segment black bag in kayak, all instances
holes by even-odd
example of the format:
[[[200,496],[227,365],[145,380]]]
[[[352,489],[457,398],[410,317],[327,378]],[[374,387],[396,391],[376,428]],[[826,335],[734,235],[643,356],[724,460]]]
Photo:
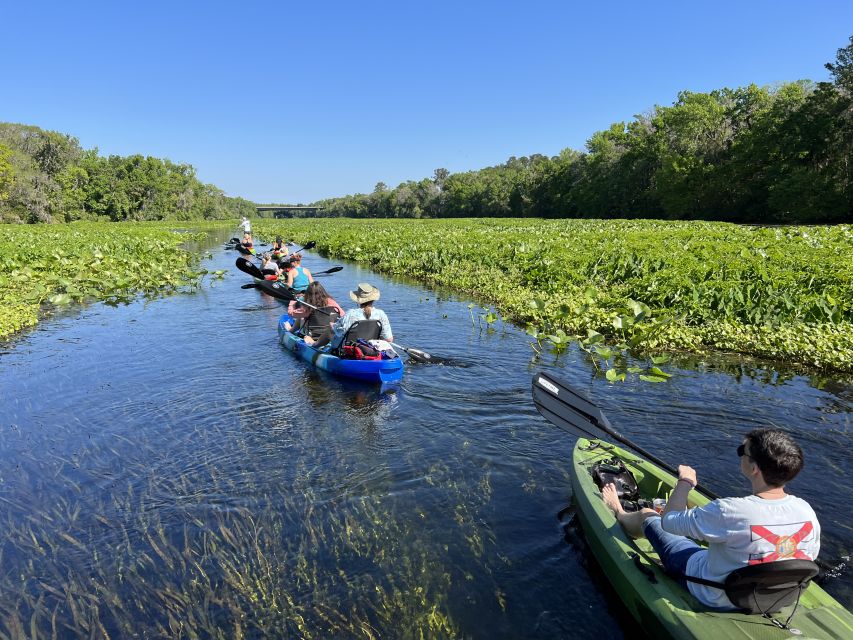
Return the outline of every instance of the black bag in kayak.
[[[594,464],[591,469],[593,481],[600,489],[610,483],[614,484],[620,501],[637,502],[640,497],[638,485],[633,475],[625,466],[622,460],[617,458],[603,460]]]

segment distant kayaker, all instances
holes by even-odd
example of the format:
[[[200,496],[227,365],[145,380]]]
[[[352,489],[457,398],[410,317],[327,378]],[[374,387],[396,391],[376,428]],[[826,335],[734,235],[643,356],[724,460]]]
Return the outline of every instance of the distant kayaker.
[[[247,217],[243,216],[239,225],[243,230],[244,234],[251,234],[251,223]]]
[[[350,292],[350,298],[360,306],[355,309],[350,309],[336,322],[330,328],[325,334],[315,341],[306,336],[306,342],[316,347],[321,347],[331,342],[333,349],[339,348],[347,332],[354,323],[361,320],[378,320],[381,326],[381,330],[379,338],[388,342],[393,342],[392,332],[390,322],[385,312],[378,308],[374,307],[374,302],[380,299],[380,290],[367,283],[360,283],[356,290]]]
[[[281,260],[282,258],[287,257],[289,252],[281,236],[280,235],[276,237],[271,250],[274,258],[277,260]]]
[[[297,253],[290,258],[292,267],[288,273],[287,284],[290,288],[297,292],[304,292],[310,283],[314,281],[312,274],[308,269],[301,266],[301,255]]]
[[[609,484],[602,489],[602,497],[628,535],[635,538],[646,537],[657,552],[665,568],[670,575],[695,577],[722,583],[728,574],[744,566],[790,559],[815,560],[820,549],[820,526],[813,510],[807,502],[785,492],[784,486],[797,475],[803,466],[803,451],[790,436],[780,430],[759,429],[749,432],[737,450],[740,461],[740,471],[751,483],[752,495],[742,498],[720,498],[700,507],[687,509],[688,493],[698,484],[695,469],[685,465],[678,466],[679,478],[661,516],[651,508],[627,513],[620,503],[615,485]],[[681,578],[680,582],[704,605],[717,610],[735,610],[723,590],[687,581]],[[707,549],[692,540],[709,542]]]
[[[245,232],[243,238],[242,242],[241,240],[241,245],[247,250],[254,255],[253,246],[253,241],[251,232]]]
[[[268,279],[277,279],[280,272],[279,264],[274,260],[272,254],[269,252],[265,252],[262,257],[262,263],[260,268],[264,275],[273,276]]]
[[[316,311],[311,307],[325,308],[336,313],[336,319],[344,316],[344,311],[336,301],[330,296],[321,283],[314,281],[308,285],[305,295],[301,300],[308,304],[303,304],[298,300],[289,302],[288,313],[296,322],[295,326],[285,325],[287,330],[298,329],[306,324],[310,316],[320,315],[328,319],[330,316]]]

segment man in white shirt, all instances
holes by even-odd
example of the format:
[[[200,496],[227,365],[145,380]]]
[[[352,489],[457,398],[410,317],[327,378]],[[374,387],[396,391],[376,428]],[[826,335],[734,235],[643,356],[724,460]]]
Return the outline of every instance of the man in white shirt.
[[[244,234],[249,233],[251,233],[251,223],[247,217],[243,216],[240,225],[238,225],[242,227]]]
[[[720,498],[700,507],[687,509],[688,493],[697,483],[695,470],[685,465],[678,466],[679,478],[661,517],[651,509],[625,513],[612,483],[601,490],[603,498],[627,533],[634,538],[646,537],[658,553],[665,568],[671,575],[696,577],[723,583],[729,573],[744,566],[790,559],[816,559],[820,545],[820,526],[813,510],[804,500],[785,493],[784,486],[798,474],[803,464],[802,450],[790,436],[780,430],[760,429],[749,433],[737,450],[741,472],[752,484],[752,495],[742,498]],[[702,604],[717,610],[735,610],[723,590],[683,580],[680,581]],[[707,548],[698,545],[693,539],[708,542]]]

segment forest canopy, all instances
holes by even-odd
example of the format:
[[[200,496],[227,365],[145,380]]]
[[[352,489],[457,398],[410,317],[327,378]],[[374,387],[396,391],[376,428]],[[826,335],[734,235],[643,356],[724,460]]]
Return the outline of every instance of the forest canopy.
[[[590,136],[584,153],[567,148],[556,156],[511,157],[505,164],[459,174],[438,168],[431,178],[405,182],[392,189],[380,182],[371,194],[358,194],[316,202],[327,216],[410,218],[431,217],[516,217],[696,219],[762,223],[836,223],[853,221],[853,36],[848,47],[838,50],[836,62],[827,64],[832,82],[797,81],[770,87],[725,88],[707,93],[682,91],[671,106],[658,106],[628,122],[619,122]]]
[[[100,220],[117,221],[219,219],[255,214],[254,204],[241,198],[229,198],[216,186],[199,182],[193,166],[141,155],[101,157],[96,150],[83,150],[74,136],[22,124],[0,123],[0,223],[69,222],[79,220]]]

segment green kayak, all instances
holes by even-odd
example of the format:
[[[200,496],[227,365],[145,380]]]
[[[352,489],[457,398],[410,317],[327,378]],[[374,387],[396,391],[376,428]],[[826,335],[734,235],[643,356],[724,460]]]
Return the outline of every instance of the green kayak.
[[[667,497],[677,478],[655,464],[612,444],[600,440],[580,438],[574,448],[572,484],[578,516],[591,550],[631,614],[649,637],[734,639],[741,638],[780,640],[790,638],[853,639],[853,615],[816,584],[812,582],[803,593],[789,629],[782,629],[770,619],[757,615],[717,612],[706,609],[675,581],[667,576],[659,566],[657,555],[646,539],[631,540],[624,532],[612,512],[603,502],[600,491],[593,480],[591,470],[592,464],[614,457],[622,460],[635,477],[642,497],[650,500]],[[690,507],[707,503],[709,499],[694,490],[690,495]],[[791,606],[772,616],[783,623],[792,612]]]

